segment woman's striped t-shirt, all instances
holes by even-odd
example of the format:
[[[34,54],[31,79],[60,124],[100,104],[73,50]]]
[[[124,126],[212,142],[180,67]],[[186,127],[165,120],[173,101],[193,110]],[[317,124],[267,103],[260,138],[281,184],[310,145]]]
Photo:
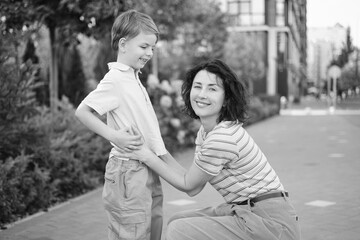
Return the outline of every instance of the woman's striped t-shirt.
[[[260,194],[275,190],[284,191],[283,186],[274,170],[270,165],[266,157],[257,145],[252,138],[242,126],[242,124],[230,121],[224,121],[216,125],[214,129],[206,134],[202,126],[199,130],[196,141],[195,157],[194,162],[199,168],[209,174],[215,177],[211,179],[210,183],[224,198],[227,203],[240,202],[256,196]]]

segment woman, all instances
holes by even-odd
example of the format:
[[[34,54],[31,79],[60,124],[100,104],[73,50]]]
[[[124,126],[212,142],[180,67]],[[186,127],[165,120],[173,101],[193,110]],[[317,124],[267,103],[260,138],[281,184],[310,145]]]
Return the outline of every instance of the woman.
[[[244,85],[227,65],[220,60],[211,60],[194,67],[189,71],[182,88],[182,94],[185,104],[185,109],[190,116],[201,120],[201,126],[197,135],[194,162],[188,171],[180,167],[170,166],[160,159],[146,147],[133,153],[137,159],[144,159],[144,163],[154,170],[164,179],[179,190],[186,192],[191,196],[198,194],[208,182],[223,196],[225,203],[217,207],[179,213],[170,219],[167,231],[167,240],[173,240],[196,239],[200,240],[213,239],[267,239],[300,239],[300,231],[297,215],[283,186],[275,172],[260,149],[242,126],[245,120],[248,101],[247,93]]]

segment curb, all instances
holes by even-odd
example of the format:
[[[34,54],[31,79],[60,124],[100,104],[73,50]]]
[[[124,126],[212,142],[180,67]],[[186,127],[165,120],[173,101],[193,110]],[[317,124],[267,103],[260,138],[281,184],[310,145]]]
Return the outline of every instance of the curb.
[[[77,202],[94,194],[98,191],[102,189],[102,186],[101,186],[83,194],[74,198],[72,198],[64,202],[62,202],[60,203],[50,207],[46,210],[40,211],[34,214],[30,215],[29,215],[14,222],[7,224],[3,227],[5,227],[4,229],[0,229],[0,233],[3,231],[8,230],[17,225],[28,221],[34,218],[41,216],[45,214],[53,211],[64,206]]]

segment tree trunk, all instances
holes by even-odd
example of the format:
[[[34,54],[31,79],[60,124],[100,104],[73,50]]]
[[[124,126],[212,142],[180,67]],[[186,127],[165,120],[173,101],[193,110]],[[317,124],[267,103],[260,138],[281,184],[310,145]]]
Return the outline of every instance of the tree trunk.
[[[57,36],[56,32],[56,28],[52,27],[49,27],[50,43],[50,65],[49,63],[50,71],[49,87],[50,103],[50,107],[51,111],[55,111],[56,109],[56,102],[58,99],[58,49]]]
[[[158,78],[158,54],[159,48],[158,48],[154,51],[152,59],[152,74]]]
[[[248,90],[250,95],[252,96],[254,93],[254,85],[253,80],[249,80],[248,85]]]

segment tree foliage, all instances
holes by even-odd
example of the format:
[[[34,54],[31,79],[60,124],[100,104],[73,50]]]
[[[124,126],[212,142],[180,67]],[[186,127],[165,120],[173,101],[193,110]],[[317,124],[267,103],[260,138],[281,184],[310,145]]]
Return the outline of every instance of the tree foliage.
[[[341,72],[341,76],[339,84],[340,85],[339,87],[343,90],[350,89],[354,89],[358,86],[360,86],[360,80],[359,75],[360,63],[359,58],[360,54],[360,50],[356,48],[355,48],[353,52],[349,57],[348,63],[344,65]]]
[[[56,203],[78,195],[101,184],[106,158],[111,145],[102,138],[86,129],[80,122],[76,121],[72,105],[65,101],[58,102],[58,111],[52,114],[46,106],[40,107],[36,100],[35,91],[42,84],[37,81],[39,68],[30,61],[23,63],[17,59],[19,55],[16,49],[23,37],[21,31],[15,31],[11,34],[4,34],[0,39],[0,166],[0,228],[4,224],[14,221],[20,218],[46,208]]]
[[[234,70],[239,77],[246,81],[249,87],[249,92],[253,94],[254,87],[253,89],[254,82],[258,81],[264,78],[265,74],[265,54],[263,44],[263,36],[258,33],[235,33],[230,36],[226,45],[225,56],[225,60]]]
[[[184,23],[189,21],[189,18],[192,14],[192,7],[195,1],[187,0],[174,0],[170,1],[166,0],[151,0],[147,1],[137,0],[133,0],[129,6],[129,8],[133,8],[141,12],[143,12],[151,16],[158,27],[160,31],[161,35],[160,39],[167,40],[172,40],[177,37],[177,32],[179,27]]]
[[[340,67],[340,68],[344,67],[349,60],[349,58],[350,54],[354,51],[354,47],[352,41],[351,33],[351,29],[349,28],[347,28],[346,37],[345,42],[344,40],[343,46],[340,53],[336,58],[332,60],[330,65],[336,65]]]
[[[100,53],[99,59],[104,59],[97,63],[98,76],[103,76],[103,71],[107,70],[106,62],[113,61],[115,57],[109,46],[111,26],[115,17],[125,10],[132,8],[148,14],[152,17],[159,27],[162,41],[171,41],[180,37],[182,53],[177,55],[184,59],[179,63],[184,63],[178,68],[186,68],[195,62],[208,57],[222,57],[223,45],[226,38],[226,25],[224,16],[215,0],[201,0],[197,1],[187,0],[155,0],[147,1],[135,0],[131,1],[127,0],[89,0],[55,0],[51,1],[39,0],[5,0],[0,2],[0,16],[5,22],[7,32],[17,29],[37,29],[44,24],[48,28],[50,35],[50,71],[49,90],[51,99],[58,99],[59,87],[64,80],[58,78],[62,69],[59,69],[61,54],[66,47],[72,48],[73,44],[77,45],[77,37],[79,33],[94,37],[104,43],[99,46],[105,54]]]
[[[181,9],[177,9],[179,16],[175,26],[172,26],[174,34],[171,41],[167,41],[162,44],[159,61],[160,61],[160,77],[166,79],[183,78],[187,69],[202,60],[209,58],[223,58],[224,46],[227,38],[226,23],[226,16],[220,9],[220,7],[217,1],[207,0],[191,1],[189,0],[184,2]]]
[[[50,53],[51,57],[50,64],[50,79],[49,83],[50,101],[51,105],[54,105],[54,101],[58,99],[59,75],[58,62],[60,45],[66,45],[76,40],[78,33],[83,33],[87,35],[101,36],[106,31],[108,31],[115,16],[125,9],[126,1],[119,0],[105,1],[95,1],[79,0],[75,1],[69,0],[54,0],[50,1],[42,0],[5,0],[0,2],[0,18],[4,21],[6,26],[4,31],[9,32],[35,26],[35,28],[45,24],[49,30],[50,36]]]

